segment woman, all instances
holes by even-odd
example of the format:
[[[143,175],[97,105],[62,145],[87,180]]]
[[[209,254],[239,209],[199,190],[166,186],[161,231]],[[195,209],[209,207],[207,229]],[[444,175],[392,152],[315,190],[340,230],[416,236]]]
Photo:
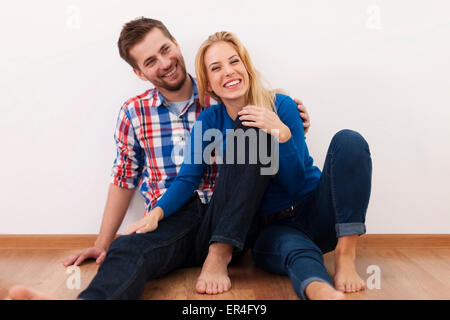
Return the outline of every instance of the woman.
[[[223,132],[236,126],[236,122],[241,122],[243,126],[256,128],[276,137],[279,143],[279,169],[277,175],[271,179],[262,199],[260,212],[262,227],[252,250],[253,257],[257,265],[267,271],[288,275],[298,296],[304,299],[343,299],[343,292],[356,292],[365,288],[364,282],[355,271],[355,250],[358,236],[365,233],[365,217],[370,195],[371,181],[371,162],[369,148],[363,137],[354,131],[342,130],[333,137],[322,172],[315,166],[306,146],[303,129],[296,117],[296,103],[287,96],[276,94],[262,86],[260,76],[253,66],[246,49],[234,35],[228,32],[218,32],[209,37],[199,49],[196,59],[196,67],[200,101],[208,94],[222,103],[204,111],[196,121],[203,124],[203,134],[207,128],[218,128]],[[218,245],[221,249],[212,254],[210,249],[197,284],[197,291],[211,293],[229,291],[230,285],[226,269],[231,258],[232,244],[213,242],[210,247]],[[186,164],[186,160],[171,190],[179,195],[192,193],[204,167]],[[333,283],[323,263],[323,254],[335,249],[335,260],[336,272]],[[170,212],[172,207],[182,206],[182,198],[177,205],[173,193],[164,195],[157,205],[164,208],[164,212]],[[193,144],[199,143],[194,129],[190,142],[191,160],[195,155]]]

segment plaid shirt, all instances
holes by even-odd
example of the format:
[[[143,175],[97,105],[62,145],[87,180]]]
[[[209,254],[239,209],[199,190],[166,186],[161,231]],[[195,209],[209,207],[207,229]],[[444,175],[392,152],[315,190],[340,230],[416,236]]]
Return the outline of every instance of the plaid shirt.
[[[150,211],[171,184],[177,175],[183,162],[183,153],[185,149],[186,143],[196,119],[203,109],[199,102],[197,85],[191,76],[193,83],[193,94],[190,100],[182,110],[179,116],[175,114],[167,108],[169,106],[160,92],[154,88],[128,100],[122,107],[119,114],[115,132],[115,138],[117,149],[117,155],[112,170],[112,183],[122,188],[130,189],[134,188],[140,184],[140,192],[146,201],[146,214]],[[208,203],[214,190],[217,173],[217,168],[215,164],[207,166],[197,191],[202,202]],[[212,104],[216,102],[211,99]]]

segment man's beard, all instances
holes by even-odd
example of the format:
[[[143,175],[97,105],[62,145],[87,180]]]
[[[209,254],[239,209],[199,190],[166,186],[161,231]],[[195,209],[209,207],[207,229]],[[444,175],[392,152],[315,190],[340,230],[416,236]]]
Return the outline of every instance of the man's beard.
[[[181,73],[180,71],[181,76],[178,82],[174,84],[170,84],[166,83],[163,79],[160,83],[154,83],[154,85],[161,89],[163,89],[169,91],[177,91],[181,89],[184,84],[186,80],[187,75],[186,74],[186,69],[183,61],[179,59],[178,60],[177,64],[177,68],[180,68]]]

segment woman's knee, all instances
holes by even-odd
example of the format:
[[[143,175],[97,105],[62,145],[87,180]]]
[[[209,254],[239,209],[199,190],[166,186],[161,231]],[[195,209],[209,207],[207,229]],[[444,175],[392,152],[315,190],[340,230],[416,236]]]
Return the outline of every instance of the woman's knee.
[[[297,246],[292,248],[286,248],[288,249],[283,251],[285,251],[285,260],[287,265],[291,265],[295,263],[301,259],[312,259],[322,264],[324,263],[323,254],[319,247],[311,241],[308,242],[303,242],[301,246]]]
[[[357,158],[362,157],[370,157],[370,151],[369,146],[367,142],[363,136],[359,133],[355,131],[347,129],[345,129],[336,133],[333,138],[330,147],[332,153],[345,153],[346,157],[353,156]]]

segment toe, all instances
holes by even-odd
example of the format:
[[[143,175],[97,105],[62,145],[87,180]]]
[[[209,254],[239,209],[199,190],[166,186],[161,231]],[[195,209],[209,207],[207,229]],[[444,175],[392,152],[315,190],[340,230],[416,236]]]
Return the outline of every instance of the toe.
[[[365,290],[366,289],[366,285],[364,281],[361,281],[361,290]]]
[[[345,291],[346,293],[350,293],[351,291],[351,287],[350,283],[346,283],[345,286]]]
[[[218,286],[218,293],[223,293],[224,291],[224,284],[223,283],[219,283]]]
[[[216,282],[215,281],[212,285],[212,294],[217,294],[218,292],[218,288],[217,288],[218,286]]]
[[[206,290],[206,286],[204,281],[202,280],[198,280],[196,285],[196,289],[197,293],[199,293],[204,294]]]
[[[336,283],[335,285],[335,289],[341,292],[345,292],[345,286],[341,283]]]
[[[225,291],[229,291],[231,288],[231,281],[227,281],[226,285],[225,286]]]
[[[212,294],[212,287],[211,282],[208,281],[206,285],[206,293],[208,294]]]

